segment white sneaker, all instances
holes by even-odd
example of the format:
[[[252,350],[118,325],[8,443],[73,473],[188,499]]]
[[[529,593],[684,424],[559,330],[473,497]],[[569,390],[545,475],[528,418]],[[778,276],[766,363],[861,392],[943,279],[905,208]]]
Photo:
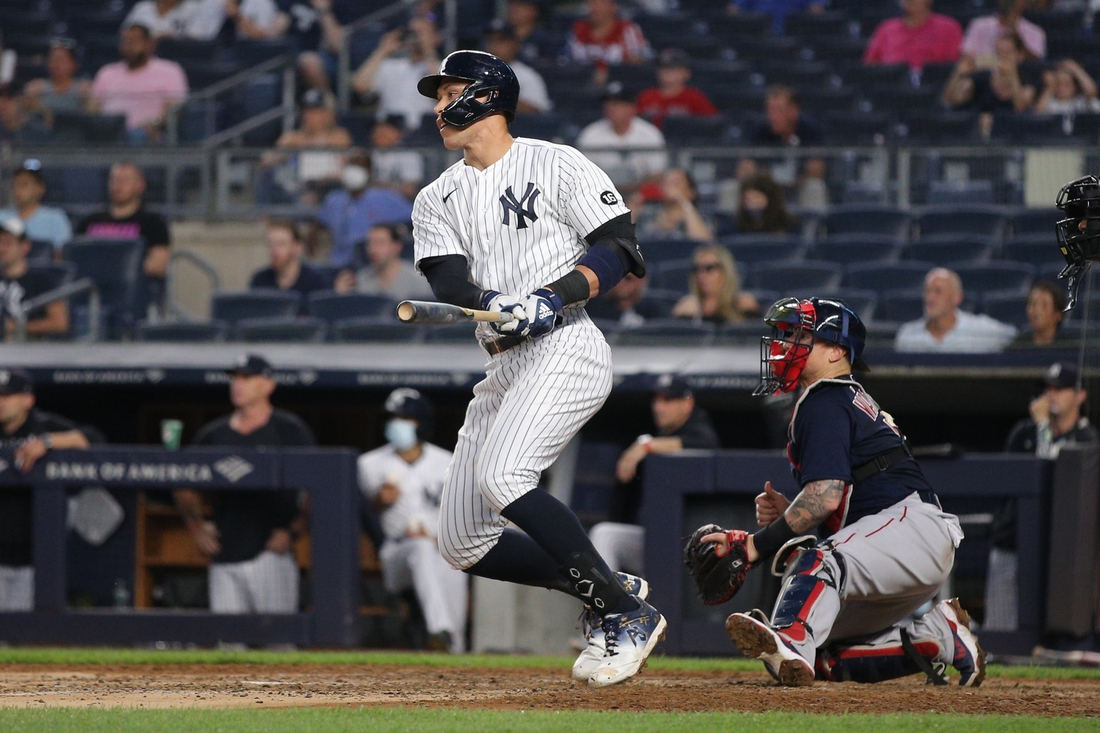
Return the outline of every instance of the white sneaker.
[[[788,686],[811,686],[814,681],[814,667],[770,626],[749,614],[735,613],[728,617],[726,624],[727,634],[744,656],[763,661],[769,672],[779,683]]]
[[[970,630],[970,616],[961,606],[957,597],[952,599],[942,601],[935,607],[947,620],[952,631],[954,646],[952,664],[960,674],[959,686],[976,687],[980,686],[986,676],[986,655]]]
[[[583,633],[587,642],[587,646],[578,657],[572,668],[572,677],[575,681],[587,683],[592,673],[603,660],[606,650],[603,631],[599,619],[587,606],[582,616]],[[628,593],[643,601],[647,600],[651,589],[645,579],[619,571],[616,575]]]
[[[601,624],[604,633],[605,655],[589,678],[589,686],[607,686],[626,681],[638,673],[645,664],[650,654],[658,643],[664,639],[667,623],[662,615],[646,602],[639,600],[639,609],[621,614],[608,614],[603,617]]]

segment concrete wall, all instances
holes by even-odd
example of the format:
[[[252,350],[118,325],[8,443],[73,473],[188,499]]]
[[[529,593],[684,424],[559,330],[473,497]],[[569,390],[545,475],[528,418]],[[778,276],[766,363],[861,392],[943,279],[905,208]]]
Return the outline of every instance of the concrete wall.
[[[178,222],[171,226],[173,250],[191,252],[206,260],[217,270],[222,291],[245,290],[254,271],[269,264],[262,220],[246,222],[222,222],[218,223]],[[209,304],[212,293],[208,279],[189,262],[181,261],[173,265],[172,275],[176,301],[186,313],[197,319],[209,318]]]

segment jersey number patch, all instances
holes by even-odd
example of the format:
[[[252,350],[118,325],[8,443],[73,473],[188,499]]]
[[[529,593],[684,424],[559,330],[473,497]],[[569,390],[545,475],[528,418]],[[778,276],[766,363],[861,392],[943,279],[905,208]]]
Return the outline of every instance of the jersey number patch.
[[[538,217],[534,211],[534,204],[541,191],[536,188],[534,183],[529,182],[523,195],[518,201],[510,185],[499,199],[503,209],[502,225],[509,226],[511,222],[511,214],[515,215],[517,229],[527,229],[527,219],[537,221]]]

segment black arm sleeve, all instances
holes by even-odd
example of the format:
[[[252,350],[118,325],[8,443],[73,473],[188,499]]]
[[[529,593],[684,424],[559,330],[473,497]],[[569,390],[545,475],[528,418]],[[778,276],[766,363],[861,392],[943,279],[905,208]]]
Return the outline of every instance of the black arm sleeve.
[[[436,298],[442,302],[473,309],[481,309],[483,290],[468,281],[468,265],[466,257],[461,255],[445,255],[421,259],[418,263],[421,271],[428,281]]]
[[[644,277],[646,273],[645,265],[635,232],[635,226],[631,220],[631,215],[627,213],[606,222],[585,237],[586,241],[590,247],[605,246],[609,248],[616,254],[623,266],[625,272],[633,274],[638,277]]]

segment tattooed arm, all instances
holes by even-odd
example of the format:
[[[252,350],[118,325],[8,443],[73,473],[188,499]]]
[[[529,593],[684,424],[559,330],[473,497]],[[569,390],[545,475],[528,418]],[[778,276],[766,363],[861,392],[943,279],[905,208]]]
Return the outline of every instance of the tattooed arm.
[[[783,515],[792,529],[800,535],[810,532],[829,517],[839,506],[843,497],[845,483],[840,480],[829,479],[808,482]]]

